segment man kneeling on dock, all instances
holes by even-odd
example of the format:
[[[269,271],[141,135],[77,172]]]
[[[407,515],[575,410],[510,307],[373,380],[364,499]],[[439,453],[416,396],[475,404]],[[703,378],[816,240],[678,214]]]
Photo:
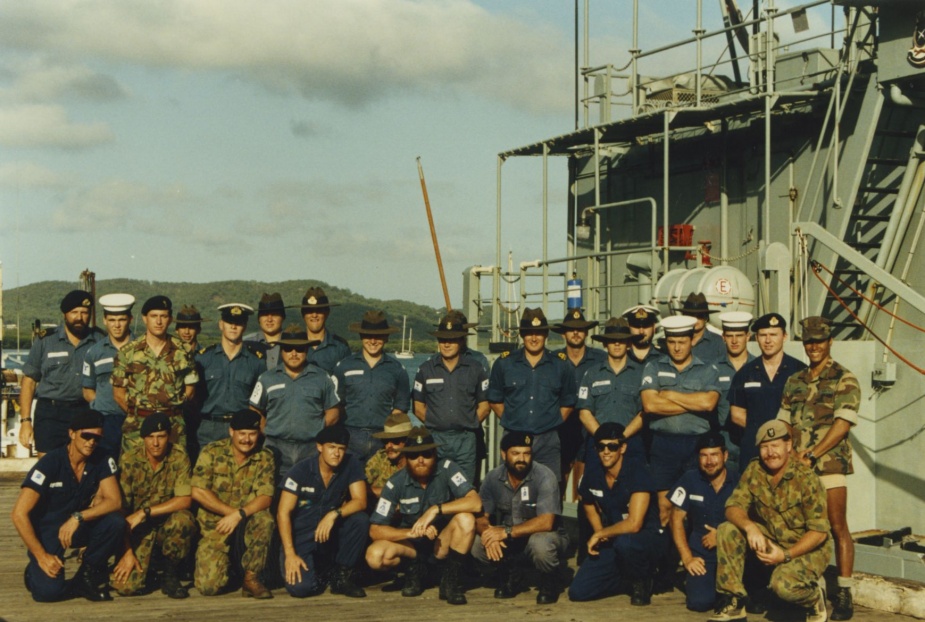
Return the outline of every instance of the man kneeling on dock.
[[[187,589],[180,584],[178,567],[188,555],[196,525],[190,509],[191,503],[190,462],[184,448],[169,441],[171,426],[169,418],[164,413],[156,413],[145,418],[139,430],[144,444],[122,454],[120,480],[125,501],[129,531],[126,537],[125,551],[113,570],[112,585],[122,595],[134,595],[144,590],[154,548],[158,547],[163,557],[161,591],[170,598],[181,599],[189,596]]]
[[[64,554],[67,548],[86,547],[80,566],[70,585],[72,592],[93,601],[113,600],[105,586],[107,575],[107,561],[120,543],[125,524],[121,514],[121,496],[116,478],[117,468],[115,461],[98,450],[103,434],[103,419],[98,412],[87,410],[75,414],[69,427],[69,443],[44,455],[26,476],[12,513],[12,520],[28,551],[30,560],[25,573],[26,586],[35,601],[50,602],[67,598],[69,586],[64,577]]]
[[[435,440],[425,428],[416,428],[411,431],[406,445],[402,450],[407,460],[406,468],[390,478],[383,490],[376,509],[371,518],[370,535],[373,541],[366,553],[366,561],[373,570],[394,569],[405,559],[411,560],[411,566],[406,574],[402,596],[413,597],[422,594],[428,559],[431,551],[443,567],[439,596],[454,606],[467,603],[461,584],[460,572],[473,543],[475,535],[475,514],[482,510],[481,498],[456,464],[449,459],[437,461]],[[391,524],[398,514],[398,527]]]

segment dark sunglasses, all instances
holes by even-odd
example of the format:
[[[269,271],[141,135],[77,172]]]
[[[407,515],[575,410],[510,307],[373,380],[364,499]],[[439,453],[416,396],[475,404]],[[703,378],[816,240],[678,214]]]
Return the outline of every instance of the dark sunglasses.
[[[81,432],[79,437],[86,441],[94,441],[98,443],[103,439],[103,436],[89,432]]]
[[[597,443],[596,446],[598,451],[601,452],[608,450],[614,453],[618,451],[621,445],[620,443]]]
[[[282,352],[298,351],[303,352],[307,352],[309,347],[305,346],[289,345],[285,344],[280,344],[280,348]]]
[[[433,458],[436,454],[435,450],[426,450],[428,451],[414,452],[405,452],[406,458],[409,460],[414,460],[420,457],[429,458]]]

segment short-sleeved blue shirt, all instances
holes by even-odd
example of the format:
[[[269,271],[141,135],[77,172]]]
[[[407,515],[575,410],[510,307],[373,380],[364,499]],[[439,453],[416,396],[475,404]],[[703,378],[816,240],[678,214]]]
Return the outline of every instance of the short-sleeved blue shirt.
[[[726,348],[722,336],[712,331],[708,328],[705,328],[704,334],[701,340],[693,346],[693,354],[707,364],[719,362],[727,357]]]
[[[262,331],[259,331],[243,336],[243,341],[247,344],[254,344],[258,350],[262,352],[265,357],[267,370],[275,368],[279,364],[280,356],[280,348],[278,343],[271,344],[267,342],[266,338]]]
[[[545,514],[561,515],[561,503],[557,475],[543,464],[533,462],[530,470],[515,489],[511,484],[506,465],[502,464],[487,474],[479,492],[482,502],[483,511],[489,516],[493,525],[513,526]]]
[[[326,486],[320,473],[319,456],[314,456],[299,462],[292,467],[279,485],[280,490],[292,493],[298,498],[291,518],[293,534],[293,538],[296,544],[313,540],[315,531],[320,521],[327,513],[340,507],[350,498],[349,488],[353,483],[365,481],[364,469],[352,454],[346,454]]]
[[[86,353],[82,370],[82,387],[95,390],[95,397],[89,406],[94,410],[106,415],[124,415],[125,413],[115,400],[113,396],[113,389],[110,378],[114,362],[118,352],[118,348],[112,344],[111,340],[107,337],[100,340],[91,346]]]
[[[732,384],[732,378],[738,372],[726,356],[720,361],[716,363],[718,374],[718,385],[720,389],[720,396],[717,406],[717,414],[718,422],[721,428],[725,428],[729,419],[730,405],[728,398],[728,392]],[[750,353],[747,353],[746,365],[756,357]]]
[[[678,371],[668,356],[658,358],[646,364],[644,369],[641,390],[671,390],[683,393],[690,393],[714,391],[720,393],[718,382],[719,373],[715,365],[704,363],[695,355],[683,371]],[[651,413],[646,413],[652,417],[650,428],[656,432],[667,434],[697,435],[716,427],[716,413],[714,412],[696,414],[688,412],[676,415],[662,416]]]
[[[436,431],[461,430],[474,430],[480,426],[476,411],[479,403],[487,401],[488,375],[477,360],[470,356],[458,356],[456,365],[452,371],[448,370],[440,354],[436,354],[421,364],[415,377],[412,396],[414,401],[426,404],[426,425],[428,429]]]
[[[334,373],[338,395],[345,408],[346,416],[346,425],[353,427],[381,430],[387,417],[395,410],[406,412],[410,409],[410,382],[407,373],[399,361],[389,354],[384,354],[372,369],[365,359],[362,352],[352,354],[338,363]]]
[[[250,397],[250,404],[266,414],[265,436],[297,442],[311,442],[325,426],[324,410],[335,407],[339,402],[333,381],[322,369],[307,363],[295,378],[290,377],[282,364],[261,374]]]
[[[706,524],[715,529],[725,520],[725,507],[726,501],[732,493],[739,481],[739,471],[727,462],[725,480],[719,491],[715,491],[711,482],[697,469],[688,470],[679,480],[668,496],[671,503],[687,513],[688,532],[689,530],[688,543],[693,553],[709,561],[716,560],[716,549],[705,549],[701,540],[707,533]]]
[[[206,415],[228,415],[248,407],[249,400],[260,375],[266,371],[265,363],[262,357],[250,350],[247,345],[242,345],[233,359],[229,359],[220,343],[206,348],[195,356],[195,360],[201,369],[201,381],[197,387],[197,391],[201,388],[204,394],[196,397],[202,402],[201,412]]]
[[[624,457],[621,469],[612,487],[608,486],[604,469],[597,457],[588,460],[579,488],[580,499],[583,504],[596,506],[605,527],[618,523],[628,517],[630,500],[633,494],[643,492],[651,495],[644,519],[642,529],[658,530],[660,525],[656,486],[647,466],[642,460]]]
[[[489,402],[504,404],[504,411],[499,424],[505,429],[540,434],[554,429],[563,423],[560,408],[574,406],[577,400],[577,386],[573,371],[568,363],[547,350],[534,368],[527,360],[525,350],[521,348],[496,360],[491,371],[488,395]]]
[[[461,356],[467,356],[479,363],[487,374],[490,375],[491,365],[485,355],[479,351],[466,348],[461,354]]]
[[[586,347],[582,358],[576,366],[567,356],[567,348],[563,348],[552,352],[555,356],[562,354],[566,356],[566,361],[572,367],[575,377],[576,385],[580,383],[585,374],[592,369],[607,361],[608,357],[606,351],[596,348],[590,347]]]
[[[98,329],[90,329],[85,337],[79,341],[75,348],[68,340],[65,327],[60,325],[55,331],[34,342],[23,365],[23,374],[38,383],[34,397],[50,399],[72,401],[82,400],[82,382],[83,364],[91,346],[108,337]]]
[[[449,502],[463,497],[474,488],[457,465],[451,460],[443,459],[437,461],[434,474],[425,489],[410,474],[407,468],[403,469],[396,473],[386,482],[376,508],[369,522],[380,525],[390,525],[397,512],[400,516],[398,528],[410,528],[427,509],[435,505]]]
[[[71,467],[66,446],[53,450],[43,455],[27,474],[21,486],[35,491],[41,497],[30,514],[30,520],[37,534],[47,530],[57,531],[63,522],[75,512],[89,508],[101,482],[110,477],[115,477],[118,473],[117,465],[114,459],[97,449],[85,463],[81,480],[78,482]]]
[[[613,422],[627,426],[642,409],[640,394],[640,389],[642,378],[642,367],[627,356],[625,365],[616,375],[607,360],[587,372],[579,384],[577,409],[590,411],[599,424]]]
[[[351,354],[349,346],[346,340],[325,328],[325,335],[320,344],[309,348],[307,356],[308,362],[316,365],[322,368],[329,374],[333,374],[337,364]]]
[[[783,391],[787,380],[790,376],[806,368],[805,364],[790,355],[784,354],[773,380],[768,377],[761,357],[757,357],[744,365],[734,376],[728,392],[728,400],[731,405],[746,409],[746,425],[743,433],[739,464],[741,469],[753,458],[758,457],[758,450],[754,442],[758,429],[766,422],[776,418],[780,408]]]

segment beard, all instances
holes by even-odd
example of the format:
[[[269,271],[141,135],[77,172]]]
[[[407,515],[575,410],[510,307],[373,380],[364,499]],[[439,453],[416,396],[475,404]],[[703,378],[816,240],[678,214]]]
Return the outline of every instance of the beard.
[[[79,320],[73,323],[65,321],[65,325],[68,332],[79,338],[85,337],[89,331],[89,327],[88,324]]]
[[[528,463],[523,461],[519,461],[513,463],[505,462],[506,470],[513,476],[518,479],[523,479],[529,472],[532,467],[532,463]]]

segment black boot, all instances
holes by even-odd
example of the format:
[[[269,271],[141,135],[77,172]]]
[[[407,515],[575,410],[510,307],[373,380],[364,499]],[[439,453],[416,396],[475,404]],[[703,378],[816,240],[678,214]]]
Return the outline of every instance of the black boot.
[[[424,592],[423,585],[424,576],[426,573],[426,564],[422,559],[418,558],[413,561],[405,575],[404,580],[404,586],[401,591],[402,596],[407,597],[415,597],[420,595]]]
[[[558,601],[560,592],[558,579],[556,571],[541,573],[539,577],[538,588],[538,593],[536,599],[538,605],[554,604]]]
[[[101,578],[105,571],[103,570],[91,568],[86,562],[82,563],[77,572],[71,581],[71,588],[74,594],[95,602],[109,601],[113,600],[107,585],[103,585],[104,580]]]
[[[342,594],[351,598],[362,598],[366,597],[366,592],[361,588],[355,584],[353,576],[354,572],[352,568],[338,565],[333,571],[333,579],[331,583],[331,594]]]
[[[502,561],[499,567],[497,575],[498,584],[494,593],[494,598],[501,599],[507,599],[514,598],[517,594],[519,590],[519,578],[512,563]]]
[[[834,607],[829,619],[838,621],[849,620],[853,617],[854,612],[852,595],[849,587],[838,587],[833,600]]]
[[[173,599],[184,599],[190,597],[187,588],[181,585],[178,564],[165,559],[163,570],[161,592]]]
[[[465,556],[451,549],[443,567],[443,577],[441,583],[441,587],[447,602],[452,605],[460,605],[467,604],[467,600],[461,584],[461,573],[463,565],[465,561]]]
[[[636,606],[646,606],[650,604],[651,600],[653,581],[652,579],[644,579],[646,580],[634,581],[632,584],[631,605]]]

